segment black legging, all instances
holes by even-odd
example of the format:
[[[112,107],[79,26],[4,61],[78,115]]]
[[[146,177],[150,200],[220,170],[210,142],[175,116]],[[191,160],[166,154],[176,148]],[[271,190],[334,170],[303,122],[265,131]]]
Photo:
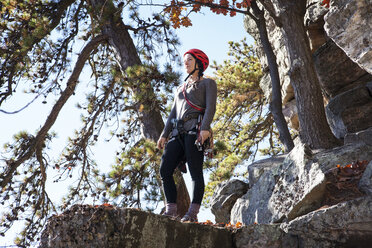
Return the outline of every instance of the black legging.
[[[173,174],[178,164],[184,156],[186,159],[191,176],[192,180],[192,203],[201,204],[204,192],[203,163],[204,156],[203,151],[198,151],[198,150],[195,144],[196,136],[195,134],[184,134],[170,140],[167,144],[164,150],[162,157],[160,168],[160,173],[163,183],[164,190],[167,203],[176,203],[177,196],[177,192],[175,183],[173,178]]]

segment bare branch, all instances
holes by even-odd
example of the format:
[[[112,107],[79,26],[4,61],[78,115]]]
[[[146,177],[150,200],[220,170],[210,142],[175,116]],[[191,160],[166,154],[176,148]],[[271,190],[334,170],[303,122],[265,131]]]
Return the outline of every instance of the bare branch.
[[[224,9],[231,11],[232,11],[243,14],[248,14],[248,10],[243,10],[230,7],[222,6],[218,4],[210,3],[209,2],[207,3],[199,1],[189,0],[185,0],[190,4],[200,4],[202,6],[206,6],[211,8]],[[180,4],[177,6],[187,6],[187,4]]]
[[[163,27],[164,25],[163,23],[159,24],[156,24],[156,22],[152,22],[154,23],[149,23],[146,25],[135,28],[129,25],[124,24],[124,27],[129,30],[134,31],[134,33],[136,33],[142,30],[146,30],[151,27]]]

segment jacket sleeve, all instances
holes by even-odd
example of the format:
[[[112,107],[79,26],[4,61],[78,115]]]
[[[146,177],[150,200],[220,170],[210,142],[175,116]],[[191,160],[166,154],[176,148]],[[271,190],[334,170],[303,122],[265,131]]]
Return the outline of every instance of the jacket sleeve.
[[[172,130],[172,125],[173,125],[171,121],[172,121],[172,119],[176,118],[176,110],[175,101],[177,100],[174,100],[173,103],[171,110],[170,115],[169,115],[164,128],[160,136],[161,137],[169,138],[168,137],[169,135]]]
[[[206,100],[206,106],[204,115],[203,120],[201,126],[201,130],[210,130],[210,126],[212,122],[216,110],[217,90],[217,86],[215,81],[213,80],[209,80],[209,81],[206,85],[206,90],[205,94]]]

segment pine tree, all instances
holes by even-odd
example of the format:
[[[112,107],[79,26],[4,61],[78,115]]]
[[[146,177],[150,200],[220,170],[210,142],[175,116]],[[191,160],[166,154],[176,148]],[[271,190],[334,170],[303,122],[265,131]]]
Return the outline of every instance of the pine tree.
[[[218,91],[218,102],[215,120],[213,127],[215,143],[215,147],[217,154],[214,159],[208,161],[207,167],[210,172],[210,181],[207,186],[206,202],[213,193],[215,186],[224,181],[239,175],[236,171],[243,160],[253,161],[261,156],[270,155],[275,155],[282,152],[284,148],[280,143],[278,139],[278,132],[274,124],[273,117],[269,109],[268,99],[266,99],[264,93],[260,87],[259,83],[262,76],[261,66],[252,46],[247,45],[246,40],[242,40],[240,43],[234,42],[230,42],[229,60],[224,61],[223,65],[215,65]]]
[[[143,19],[139,13],[140,1],[121,2],[112,0],[65,0],[55,1],[37,0],[32,1],[14,0],[0,2],[0,107],[3,114],[22,114],[22,109],[11,112],[2,107],[7,100],[18,96],[15,92],[21,88],[35,99],[25,106],[36,103],[38,99],[43,98],[43,103],[53,103],[45,122],[40,121],[40,128],[33,133],[22,132],[15,135],[14,141],[7,143],[1,153],[0,182],[1,187],[0,200],[5,210],[0,223],[0,234],[4,235],[16,220],[25,220],[25,228],[16,244],[27,247],[37,238],[45,224],[46,218],[86,199],[92,199],[98,203],[103,203],[107,198],[107,193],[97,182],[97,178],[102,177],[90,148],[100,139],[102,129],[106,126],[112,127],[112,135],[117,137],[122,141],[124,153],[128,153],[137,142],[156,142],[164,125],[163,118],[168,95],[173,87],[178,84],[178,75],[173,70],[170,63],[161,71],[157,65],[158,57],[166,55],[174,66],[178,64],[176,48],[178,42],[168,21],[158,12]],[[79,99],[78,109],[82,114],[82,127],[75,131],[58,160],[50,156],[49,146],[55,140],[56,134],[51,131],[57,118],[69,118],[61,115],[61,110],[76,93],[87,95],[86,99]],[[64,198],[61,206],[51,200],[46,189],[46,182],[54,179],[48,177],[51,171],[57,175],[55,182],[70,180],[69,194]],[[90,67],[92,79],[82,78],[82,72],[85,67]],[[122,201],[122,206],[132,205],[134,201]],[[180,194],[186,194],[185,199],[189,196],[185,188]],[[139,169],[135,162],[132,167]]]

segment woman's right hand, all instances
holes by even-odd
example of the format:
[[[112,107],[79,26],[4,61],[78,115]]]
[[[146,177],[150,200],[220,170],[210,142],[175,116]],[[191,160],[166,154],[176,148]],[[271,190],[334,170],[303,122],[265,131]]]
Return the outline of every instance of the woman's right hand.
[[[158,149],[163,149],[165,145],[166,141],[166,138],[164,137],[160,137],[158,141],[157,140],[157,145]]]

